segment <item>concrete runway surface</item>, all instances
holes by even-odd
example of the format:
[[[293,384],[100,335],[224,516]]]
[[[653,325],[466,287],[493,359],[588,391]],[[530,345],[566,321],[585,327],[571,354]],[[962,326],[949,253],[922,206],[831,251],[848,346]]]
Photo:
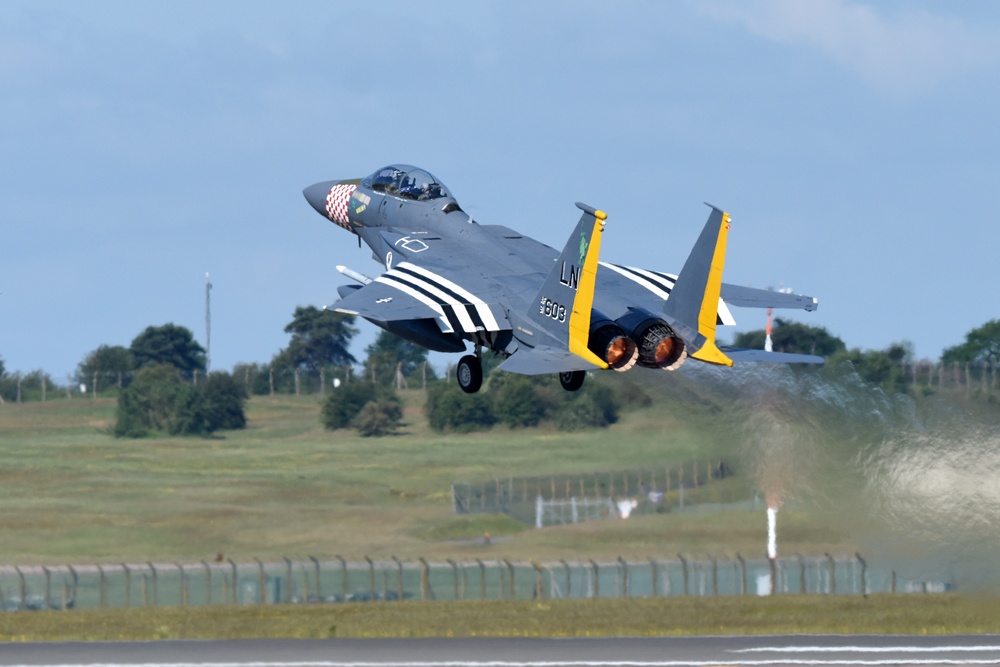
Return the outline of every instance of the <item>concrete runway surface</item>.
[[[0,666],[18,665],[132,667],[571,667],[694,667],[720,665],[1000,665],[1000,635],[955,636],[796,636],[566,639],[263,640],[8,644],[0,646]]]

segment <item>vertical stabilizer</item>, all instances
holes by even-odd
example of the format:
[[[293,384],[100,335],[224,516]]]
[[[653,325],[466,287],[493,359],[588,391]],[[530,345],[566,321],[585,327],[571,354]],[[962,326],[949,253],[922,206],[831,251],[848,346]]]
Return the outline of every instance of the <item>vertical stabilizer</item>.
[[[606,213],[577,202],[577,207],[584,211],[578,224],[536,297],[535,305],[529,312],[528,317],[558,339],[565,342],[569,351],[600,368],[608,368],[608,363],[601,359],[588,348],[588,343],[601,237],[606,219]]]
[[[715,343],[716,325],[728,234],[731,220],[729,214],[713,206],[712,211],[673,288],[662,310],[663,316],[694,352],[689,355],[704,362],[730,366],[734,363],[717,348]]]

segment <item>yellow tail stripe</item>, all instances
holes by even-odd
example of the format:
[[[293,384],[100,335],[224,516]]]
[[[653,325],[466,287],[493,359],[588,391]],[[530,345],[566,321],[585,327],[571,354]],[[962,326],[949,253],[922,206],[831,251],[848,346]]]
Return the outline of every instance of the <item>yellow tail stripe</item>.
[[[721,292],[722,277],[725,260],[728,236],[731,220],[729,214],[724,212],[722,216],[720,228],[699,315],[698,328],[700,334],[706,338],[706,342],[697,352],[693,354],[693,358],[706,362],[721,365],[732,366],[733,362],[716,347],[715,341],[718,312],[718,305]]]
[[[596,275],[598,266],[601,237],[607,215],[601,211],[596,211],[593,230],[587,250],[569,321],[569,351],[605,370],[610,366],[588,348],[591,314],[596,286]]]

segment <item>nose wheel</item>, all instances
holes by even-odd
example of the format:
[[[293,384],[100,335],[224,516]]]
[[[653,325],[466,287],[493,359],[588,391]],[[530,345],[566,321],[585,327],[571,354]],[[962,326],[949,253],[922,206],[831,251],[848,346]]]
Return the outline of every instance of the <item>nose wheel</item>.
[[[474,355],[465,355],[459,361],[457,367],[457,377],[460,388],[466,393],[472,394],[478,392],[482,385],[483,377],[482,365],[480,359]]]

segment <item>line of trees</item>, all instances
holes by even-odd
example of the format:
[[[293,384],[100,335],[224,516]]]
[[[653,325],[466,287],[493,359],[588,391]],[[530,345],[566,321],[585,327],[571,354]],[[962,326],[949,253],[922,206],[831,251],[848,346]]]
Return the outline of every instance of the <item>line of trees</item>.
[[[603,427],[615,421],[622,406],[643,402],[641,396],[616,397],[599,383],[589,383],[581,393],[557,392],[551,378],[519,376],[491,371],[491,357],[484,358],[485,392],[463,395],[452,382],[440,381],[428,364],[426,350],[384,331],[366,349],[363,364],[350,353],[351,342],[358,333],[353,316],[313,307],[297,307],[285,329],[290,342],[266,363],[238,363],[230,374],[219,370],[206,375],[206,353],[188,329],[174,324],[147,327],[128,346],[102,345],[87,354],[63,386],[43,371],[10,374],[0,358],[0,402],[44,400],[50,395],[70,394],[77,384],[93,395],[102,392],[120,398],[115,435],[136,436],[152,432],[203,435],[245,425],[244,403],[250,395],[326,393],[322,421],[327,428],[353,427],[370,436],[398,432],[403,411],[396,391],[409,388],[428,389],[426,411],[431,427],[443,431],[465,431],[489,428],[496,423],[516,428],[549,423],[564,429]],[[771,335],[774,350],[815,354],[825,357],[829,367],[848,361],[863,379],[890,392],[930,393],[947,386],[994,395],[1000,352],[1000,320],[991,320],[969,332],[962,343],[946,349],[938,361],[916,360],[911,343],[899,341],[882,350],[849,349],[844,341],[822,328],[777,318]],[[735,347],[764,348],[763,329],[736,335]]]

